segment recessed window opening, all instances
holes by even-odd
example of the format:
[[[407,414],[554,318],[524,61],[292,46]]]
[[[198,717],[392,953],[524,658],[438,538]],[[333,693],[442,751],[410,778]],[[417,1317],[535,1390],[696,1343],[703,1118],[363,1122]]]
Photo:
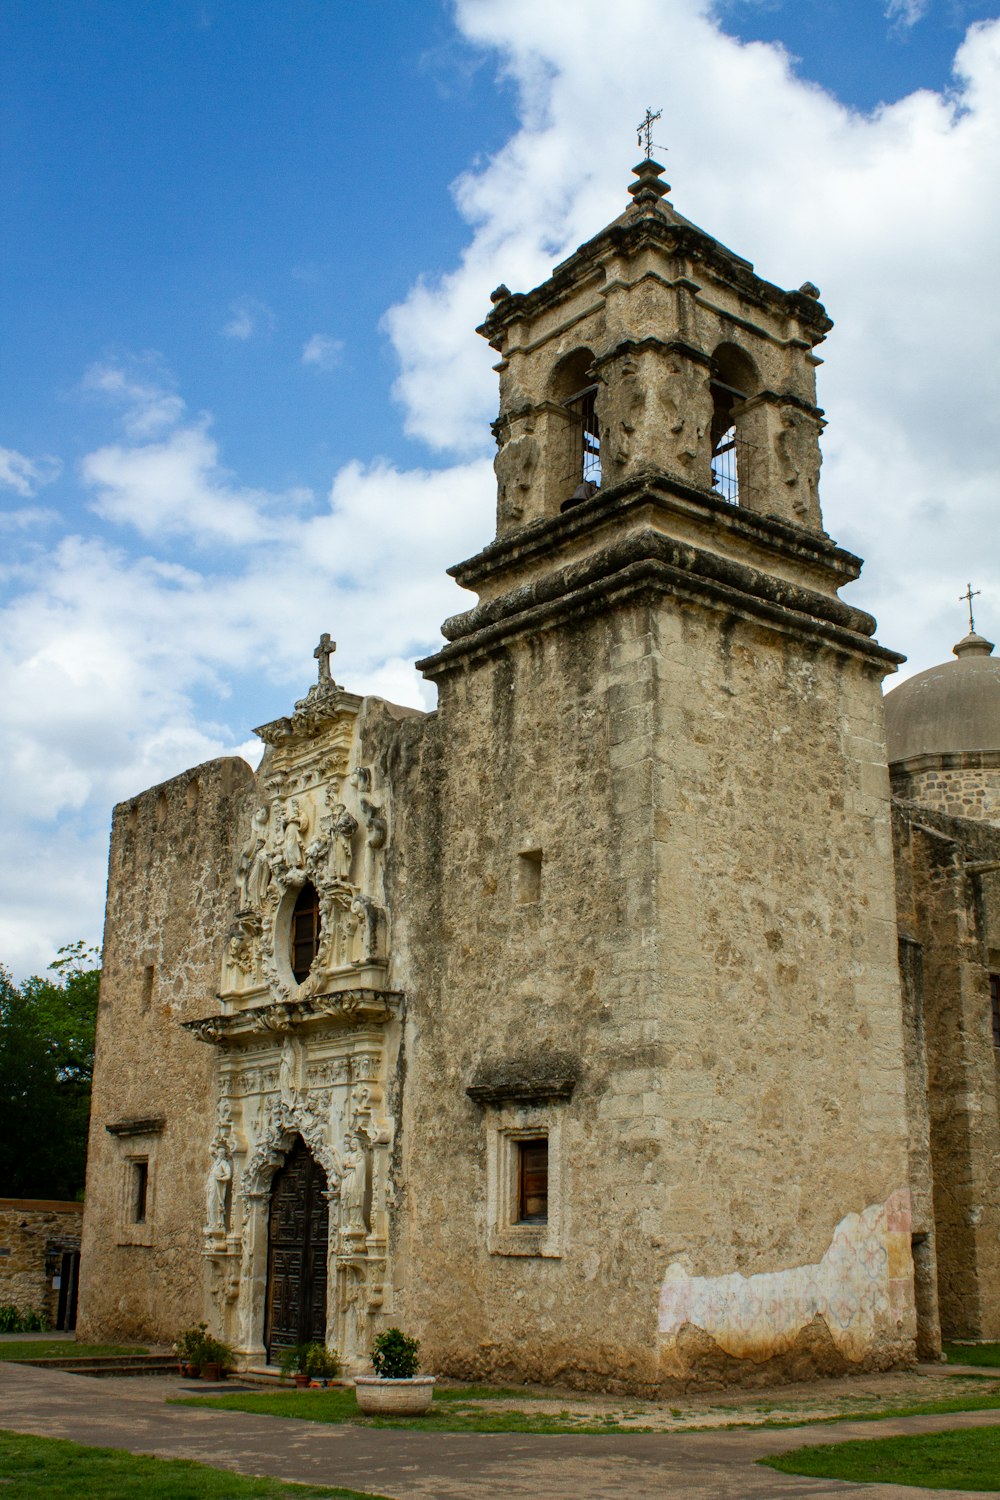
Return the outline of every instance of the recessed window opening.
[[[540,849],[523,852],[517,856],[517,900],[519,904],[527,904],[539,902],[541,895],[542,867],[543,854]]]
[[[299,894],[292,914],[291,931],[291,967],[296,982],[301,983],[307,978],[318,951],[320,928],[320,913],[318,893],[311,882],[306,882]]]
[[[149,1166],[148,1159],[137,1159],[132,1162],[132,1221],[137,1224],[145,1224],[147,1219],[149,1173]]]
[[[601,483],[601,467],[600,436],[596,408],[597,385],[593,385],[575,394],[564,403],[574,422],[578,425],[579,437],[575,478],[581,483],[591,484],[598,489]]]
[[[545,1224],[548,1220],[548,1137],[533,1137],[517,1141],[517,1223]]]
[[[1000,1048],[1000,975],[996,974],[989,975],[993,1041],[995,1047]]]
[[[749,497],[749,477],[752,454],[738,419],[739,408],[752,396],[757,386],[757,378],[752,362],[741,350],[731,345],[721,345],[712,361],[710,386],[713,402],[713,415],[711,431],[711,448],[712,488],[724,499],[733,505],[746,504]]]

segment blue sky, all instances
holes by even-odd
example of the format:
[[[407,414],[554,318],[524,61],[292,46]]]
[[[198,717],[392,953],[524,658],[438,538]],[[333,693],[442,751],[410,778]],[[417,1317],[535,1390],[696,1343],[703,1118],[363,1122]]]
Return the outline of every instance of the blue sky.
[[[942,659],[962,629],[958,594],[972,576],[983,630],[1000,630],[1000,560],[995,540],[999,310],[995,284],[1000,80],[998,5],[949,0],[618,0],[470,0],[366,6],[318,0],[2,0],[0,4],[0,180],[5,226],[0,302],[0,685],[6,706],[0,815],[10,858],[0,881],[0,956],[20,971],[43,967],[59,942],[98,935],[111,804],[210,755],[248,748],[251,726],[284,711],[310,680],[314,639],[326,628],[341,642],[334,671],[353,688],[432,706],[410,663],[435,643],[439,621],[465,603],[443,571],[492,535],[491,417],[497,404],[489,351],[473,331],[498,280],[523,290],[622,208],[645,105],[664,109],[657,133],[678,207],[784,284],[818,281],[835,322],[819,387],[830,417],[822,493],[827,529],[869,561],[853,598],[879,615],[881,639],[910,655],[909,671]]]

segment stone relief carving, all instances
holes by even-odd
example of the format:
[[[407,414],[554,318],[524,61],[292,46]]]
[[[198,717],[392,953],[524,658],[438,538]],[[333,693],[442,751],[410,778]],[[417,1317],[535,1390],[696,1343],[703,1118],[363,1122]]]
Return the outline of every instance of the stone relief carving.
[[[541,454],[540,444],[534,435],[534,423],[525,419],[522,431],[510,437],[500,448],[493,460],[498,489],[498,512],[501,520],[517,521],[523,518],[526,500],[533,484]]]
[[[792,492],[792,508],[795,516],[804,521],[817,521],[819,515],[818,486],[822,456],[819,444],[819,433],[815,419],[808,414],[793,407],[786,407],[781,411],[780,424],[774,438],[780,476]]]

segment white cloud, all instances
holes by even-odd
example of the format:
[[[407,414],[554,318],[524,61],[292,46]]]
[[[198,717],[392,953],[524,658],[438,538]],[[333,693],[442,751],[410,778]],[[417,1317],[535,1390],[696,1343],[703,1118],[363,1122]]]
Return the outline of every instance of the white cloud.
[[[60,475],[62,466],[57,458],[49,456],[32,459],[12,449],[0,447],[0,489],[10,490],[23,498],[32,498],[41,487],[54,481]]]
[[[0,883],[0,956],[41,968],[57,943],[98,929],[105,825],[111,803],[202,759],[245,744],[248,726],[285,711],[313,677],[313,643],[325,628],[339,641],[333,672],[349,687],[428,706],[430,697],[409,663],[433,646],[439,621],[469,603],[443,571],[493,535],[490,421],[497,407],[492,351],[473,332],[498,281],[525,290],[624,207],[636,143],[632,128],[648,104],[667,103],[661,128],[678,208],[785,286],[816,280],[837,323],[819,386],[829,417],[822,490],[827,529],[869,560],[856,600],[876,610],[884,643],[910,651],[912,670],[942,659],[965,625],[958,597],[968,577],[981,589],[976,622],[988,633],[1000,626],[1000,560],[994,543],[1000,406],[1000,309],[993,270],[1000,206],[989,190],[1000,148],[1000,21],[972,27],[958,56],[953,95],[924,91],[863,117],[799,77],[780,48],[739,44],[721,31],[706,0],[621,0],[608,27],[606,0],[576,0],[572,27],[562,8],[525,0],[459,0],[456,17],[467,41],[496,55],[519,100],[520,128],[490,161],[455,184],[456,199],[471,228],[459,265],[421,280],[386,319],[401,365],[397,390],[408,430],[448,456],[447,468],[405,471],[380,460],[345,464],[325,497],[271,494],[227,471],[207,416],[194,417],[157,358],[104,360],[87,374],[86,388],[117,411],[122,429],[83,460],[79,474],[104,523],[141,537],[149,555],[133,557],[104,538],[64,536],[43,559],[30,528],[14,532],[2,574],[10,598],[0,617],[0,816],[9,832]],[[190,541],[214,544],[190,562]]]
[[[81,387],[85,394],[94,397],[119,410],[126,434],[133,439],[151,438],[176,424],[185,413],[185,403],[174,388],[174,384],[159,355],[152,351],[140,355],[94,362],[85,373]]]
[[[230,309],[230,316],[219,331],[222,336],[244,342],[252,338],[255,334],[271,332],[276,325],[276,318],[271,308],[266,304],[258,299],[247,297],[232,303]]]
[[[910,28],[920,21],[928,10],[929,0],[886,0],[884,15],[899,28]]]
[[[339,360],[343,345],[343,341],[321,333],[315,333],[306,341],[302,351],[302,363],[320,370],[327,371],[335,367]]]
[[[993,269],[1000,232],[1000,205],[990,189],[1000,148],[1000,21],[972,26],[957,56],[954,90],[945,95],[923,90],[863,117],[799,76],[780,47],[739,43],[721,31],[709,4],[691,0],[622,0],[608,28],[604,0],[578,0],[570,28],[559,10],[526,0],[459,0],[457,18],[468,40],[498,52],[504,75],[517,89],[522,126],[484,168],[459,178],[454,194],[473,234],[456,269],[421,281],[385,318],[402,368],[396,389],[408,431],[441,450],[476,453],[497,403],[489,349],[468,337],[498,281],[524,291],[625,206],[636,141],[630,129],[649,103],[666,102],[660,132],[679,210],[755,261],[760,274],[788,286],[816,280],[837,326],[824,350],[819,396],[829,415],[822,499],[828,530],[868,559],[853,598],[878,614],[882,640],[909,653],[912,671],[941,659],[961,631],[962,613],[952,603],[972,569],[999,617],[1000,559],[992,544],[1000,435],[1000,303]]]

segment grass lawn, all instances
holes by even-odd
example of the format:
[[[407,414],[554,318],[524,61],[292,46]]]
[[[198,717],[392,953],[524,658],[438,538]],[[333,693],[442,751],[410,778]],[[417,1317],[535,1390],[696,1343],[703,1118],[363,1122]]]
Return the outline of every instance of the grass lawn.
[[[141,1355],[149,1352],[145,1347],[133,1346],[77,1344],[69,1340],[52,1340],[37,1339],[21,1341],[0,1342],[0,1360],[13,1362],[46,1358],[75,1358],[117,1355]]]
[[[294,1390],[171,1399],[172,1403],[323,1422],[429,1431],[494,1433],[505,1432],[553,1434],[570,1433],[651,1432],[664,1430],[663,1425],[622,1424],[614,1412],[605,1416],[566,1409],[536,1414],[520,1410],[491,1411],[470,1403],[491,1400],[529,1401],[537,1398],[521,1390],[470,1386],[436,1390],[431,1410],[422,1417],[367,1417],[359,1411],[352,1387],[324,1390]],[[784,1428],[840,1421],[847,1415],[853,1420],[879,1420],[889,1417],[1000,1409],[1000,1385],[990,1381],[984,1394],[932,1399],[893,1406],[886,1403],[873,1408],[820,1417],[800,1416],[747,1423],[735,1410],[721,1408],[719,1427],[748,1426]],[[677,1410],[678,1426],[666,1430],[686,1431],[681,1412]],[[723,1410],[734,1410],[731,1420],[722,1416]]]
[[[354,1490],[293,1484],[270,1478],[252,1478],[185,1460],[170,1460],[129,1454],[115,1449],[84,1447],[67,1441],[0,1431],[0,1484],[20,1499],[78,1500],[81,1495],[112,1497],[116,1500],[217,1500],[235,1500],[239,1497],[258,1497],[262,1500],[316,1500],[387,1500]]]
[[[469,1405],[470,1401],[495,1400],[532,1400],[521,1390],[472,1386],[436,1391],[431,1411],[420,1417],[370,1417],[361,1413],[352,1388],[335,1388],[324,1390],[286,1391],[206,1397],[173,1398],[171,1404],[242,1411],[262,1415],[383,1428],[387,1427],[440,1432],[601,1433],[623,1430],[614,1417],[583,1419],[566,1411],[556,1414],[534,1415],[520,1411],[490,1411]]]
[[[950,1363],[994,1367],[1000,1366],[1000,1343],[991,1343],[970,1345],[945,1342],[942,1347]]]
[[[772,1458],[757,1461],[785,1473],[866,1483],[891,1483],[930,1488],[1000,1492],[1000,1427],[950,1430],[935,1434],[847,1442],[803,1448]]]

